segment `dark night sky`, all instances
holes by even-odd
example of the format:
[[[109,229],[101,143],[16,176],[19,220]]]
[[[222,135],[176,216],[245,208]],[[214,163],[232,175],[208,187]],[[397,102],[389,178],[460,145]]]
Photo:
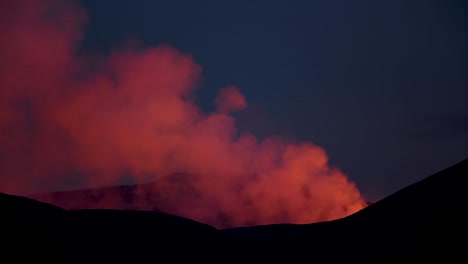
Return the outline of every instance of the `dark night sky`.
[[[227,85],[236,85],[249,101],[249,108],[236,114],[240,131],[249,131],[260,137],[278,134],[296,141],[310,141],[325,148],[333,164],[340,168],[353,180],[368,199],[375,200],[386,196],[412,183],[468,157],[468,21],[467,17],[468,3],[464,1],[346,1],[275,1],[218,1],[171,0],[165,1],[97,1],[85,0],[84,4],[90,14],[83,49],[105,51],[138,38],[144,46],[167,44],[193,56],[203,69],[204,84],[197,92],[199,102],[205,110],[210,111],[217,91]]]

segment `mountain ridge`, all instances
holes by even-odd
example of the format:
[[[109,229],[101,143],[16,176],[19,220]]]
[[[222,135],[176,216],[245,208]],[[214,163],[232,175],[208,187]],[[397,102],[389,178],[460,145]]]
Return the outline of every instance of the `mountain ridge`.
[[[416,257],[421,260],[436,257],[467,259],[462,241],[467,237],[467,227],[468,219],[463,209],[468,207],[468,196],[465,188],[468,174],[468,158],[450,167],[414,183],[352,215],[332,221],[308,224],[281,224],[219,229],[188,219],[164,213],[144,211],[97,209],[67,210],[45,203],[24,197],[0,194],[0,211],[2,212],[3,240],[9,241],[6,252],[14,252],[17,248],[37,252],[38,258],[48,260],[67,260],[70,255],[78,255],[77,259],[83,260],[95,255],[107,260],[137,259],[157,255],[169,255],[174,259],[190,256],[194,258],[217,259],[221,256],[229,256],[233,258],[260,257],[288,257],[295,260],[301,257],[313,257],[330,260],[374,260],[398,257]],[[82,249],[80,253],[75,252],[78,248]],[[89,241],[82,245],[81,240]]]

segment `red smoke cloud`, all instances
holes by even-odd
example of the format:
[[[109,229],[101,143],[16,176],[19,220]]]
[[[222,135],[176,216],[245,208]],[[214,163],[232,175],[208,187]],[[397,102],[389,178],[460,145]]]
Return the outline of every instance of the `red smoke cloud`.
[[[165,46],[141,50],[117,50],[98,63],[76,54],[86,17],[81,9],[73,4],[59,0],[33,1],[2,1],[0,9],[1,24],[0,63],[0,191],[12,193],[29,193],[54,189],[118,184],[123,176],[131,175],[136,182],[159,180],[164,184],[157,190],[164,199],[172,199],[178,211],[186,217],[215,225],[222,226],[215,216],[221,212],[232,226],[286,222],[295,223],[308,223],[343,217],[364,207],[363,199],[354,184],[340,171],[327,165],[327,156],[323,149],[310,143],[288,144],[272,137],[261,141],[248,134],[238,135],[233,117],[228,113],[247,107],[247,102],[239,90],[233,86],[222,89],[215,101],[218,111],[204,114],[197,106],[191,95],[199,83],[201,68],[190,56]],[[183,183],[196,193],[197,207],[185,202],[177,202],[195,198],[178,186],[164,182],[166,176],[176,172],[186,172]]]

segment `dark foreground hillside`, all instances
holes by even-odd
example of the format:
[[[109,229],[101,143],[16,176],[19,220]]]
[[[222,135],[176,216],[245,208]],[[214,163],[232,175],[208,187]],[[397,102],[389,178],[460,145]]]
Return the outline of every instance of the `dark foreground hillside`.
[[[328,258],[344,258],[353,256],[361,260],[366,259],[378,261],[382,261],[391,256],[415,256],[429,260],[433,256],[449,258],[461,257],[467,259],[466,247],[468,216],[468,191],[467,187],[468,175],[468,159],[457,164],[411,185],[352,215],[339,220],[307,225],[276,225],[229,229],[220,231],[229,245],[230,250],[235,247],[238,252],[246,252],[257,255],[279,254],[283,253],[298,256],[319,255]]]
[[[182,259],[194,261],[200,258],[220,262],[242,258],[246,261],[253,256],[265,258],[286,257],[289,261],[303,258],[320,262],[335,260],[360,261],[365,260],[381,262],[390,258],[411,256],[420,259],[430,259],[435,257],[467,259],[466,246],[468,217],[466,211],[468,204],[467,189],[468,159],[407,187],[351,216],[334,221],[304,225],[280,224],[218,230],[210,226],[184,218],[159,212],[143,211],[96,209],[82,210],[67,210],[31,199],[12,195],[0,194],[0,205],[2,252],[1,256],[8,264],[11,256],[14,260],[59,261],[63,263],[105,261],[158,262],[164,258],[168,258],[167,262]]]

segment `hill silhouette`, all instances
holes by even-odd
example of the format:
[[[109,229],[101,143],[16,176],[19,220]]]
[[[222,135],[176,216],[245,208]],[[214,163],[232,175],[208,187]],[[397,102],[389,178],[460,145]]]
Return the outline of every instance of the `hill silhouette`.
[[[113,260],[131,259],[161,255],[173,255],[176,259],[178,251],[183,251],[185,257],[203,252],[215,239],[216,229],[208,225],[200,223],[181,217],[158,212],[104,209],[74,210],[65,210],[58,207],[27,198],[0,193],[0,203],[2,230],[2,239],[6,245],[2,249],[4,253],[13,254],[13,259],[30,258],[29,253],[34,254],[35,259],[62,261],[93,259],[98,257],[108,261]],[[17,254],[17,252],[29,252],[25,255]]]
[[[465,247],[467,235],[467,218],[468,198],[465,184],[468,174],[468,159],[409,186],[385,198],[350,216],[332,221],[305,225],[283,224],[245,227],[218,230],[210,226],[184,218],[160,212],[104,209],[67,210],[28,198],[4,194],[0,194],[0,207],[2,226],[3,251],[18,260],[33,253],[36,260],[73,262],[99,258],[108,261],[155,259],[159,256],[168,255],[172,260],[187,258],[207,258],[218,261],[233,258],[246,258],[254,256],[265,258],[286,257],[290,260],[301,258],[331,260],[370,260],[380,262],[396,257],[416,257],[420,260],[437,257],[466,259]],[[12,252],[25,252],[20,254]]]
[[[364,251],[370,253],[369,260],[374,256],[418,256],[422,257],[441,256],[449,257],[458,256],[468,257],[464,253],[468,219],[465,211],[468,206],[468,192],[466,188],[468,173],[468,159],[409,186],[379,201],[354,214],[344,218],[327,222],[304,225],[273,225],[222,230],[230,247],[237,247],[239,252],[247,252],[251,255],[266,255],[272,252],[282,252],[296,256],[313,254],[326,255],[337,258],[345,256],[354,256]]]

